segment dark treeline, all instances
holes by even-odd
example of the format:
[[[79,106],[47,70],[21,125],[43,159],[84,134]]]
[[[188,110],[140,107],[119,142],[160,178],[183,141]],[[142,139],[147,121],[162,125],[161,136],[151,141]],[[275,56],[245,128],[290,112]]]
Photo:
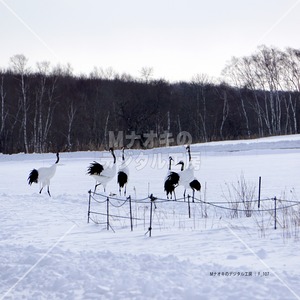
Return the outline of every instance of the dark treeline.
[[[216,84],[203,75],[195,76],[191,82],[170,83],[164,80],[151,80],[148,71],[144,69],[145,76],[141,79],[135,79],[128,75],[118,75],[112,72],[94,72],[87,76],[73,76],[70,66],[50,68],[50,64],[46,62],[38,63],[35,71],[29,70],[27,58],[23,55],[16,55],[11,58],[9,68],[0,70],[0,153],[66,151],[105,149],[109,146],[111,135],[123,134],[125,145],[133,141],[125,136],[136,136],[132,147],[149,147],[179,143],[180,132],[187,132],[192,138],[192,143],[216,140],[248,138],[298,133],[299,124],[300,76],[300,51],[293,49],[280,50],[261,46],[251,57],[233,58],[223,71],[226,81]],[[155,137],[149,144],[149,135]]]

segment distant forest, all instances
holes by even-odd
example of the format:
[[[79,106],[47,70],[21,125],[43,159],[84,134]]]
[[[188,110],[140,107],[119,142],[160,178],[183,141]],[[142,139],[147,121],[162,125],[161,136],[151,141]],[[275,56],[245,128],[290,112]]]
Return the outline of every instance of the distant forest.
[[[127,74],[118,75],[111,69],[96,68],[88,75],[74,76],[70,65],[53,67],[47,62],[36,63],[35,71],[28,67],[28,60],[23,54],[11,56],[8,69],[0,69],[0,153],[71,151],[108,149],[110,142],[109,137],[111,133],[129,135],[136,134],[136,140],[132,147],[150,148],[162,145],[160,137],[167,135],[171,145],[177,145],[177,135],[183,131],[190,134],[193,143],[232,139],[250,138],[299,133],[300,111],[300,50],[290,48],[283,50],[261,45],[252,56],[233,58],[223,70],[224,81],[216,83],[205,75],[197,75],[189,82],[170,83],[164,80],[152,80],[152,68],[141,69],[141,77],[136,79]],[[145,143],[146,137],[150,132],[154,136],[153,143]],[[128,140],[124,139],[125,147]]]

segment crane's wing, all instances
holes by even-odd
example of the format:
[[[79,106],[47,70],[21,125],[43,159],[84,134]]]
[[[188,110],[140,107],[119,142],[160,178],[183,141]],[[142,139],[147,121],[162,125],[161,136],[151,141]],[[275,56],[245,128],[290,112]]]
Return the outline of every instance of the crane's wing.
[[[95,162],[91,163],[87,170],[87,174],[90,175],[100,175],[103,171],[104,169],[102,165],[94,161]]]

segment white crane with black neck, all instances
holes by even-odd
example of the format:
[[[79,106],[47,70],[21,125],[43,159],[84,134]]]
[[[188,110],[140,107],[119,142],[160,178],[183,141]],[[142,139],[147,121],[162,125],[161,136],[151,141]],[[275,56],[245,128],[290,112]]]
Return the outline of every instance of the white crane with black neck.
[[[56,153],[56,157],[57,157],[56,161],[52,166],[48,167],[42,167],[38,169],[33,169],[30,173],[28,179],[28,184],[30,185],[33,183],[39,183],[40,185],[40,189],[39,193],[41,194],[42,191],[45,186],[47,186],[47,191],[49,196],[51,197],[50,191],[49,186],[50,188],[50,182],[51,178],[55,175],[57,166],[59,161],[59,153]]]
[[[181,161],[176,165],[181,164],[181,170],[179,174],[180,178],[179,183],[180,186],[181,184],[184,188],[184,198],[185,200],[186,189],[191,188],[193,192],[193,203],[194,201],[194,196],[195,190],[200,191],[201,187],[201,185],[199,181],[194,177],[194,168],[192,164],[190,149],[190,148],[189,144],[186,148],[186,149],[188,153],[189,163],[188,168],[184,169],[184,163],[185,162]]]
[[[119,192],[121,197],[121,189],[124,188],[124,196],[126,196],[126,191],[129,175],[129,170],[126,164],[124,153],[125,148],[123,146],[122,151],[122,162],[119,168],[117,176],[117,182],[119,186]]]
[[[116,159],[113,148],[110,148],[109,151],[111,154],[113,158],[113,165],[108,166],[104,166],[101,164],[95,161],[88,166],[87,174],[93,177],[96,181],[94,192],[95,194],[97,186],[102,185],[105,193],[106,191],[106,187],[107,183],[113,179],[116,174]]]

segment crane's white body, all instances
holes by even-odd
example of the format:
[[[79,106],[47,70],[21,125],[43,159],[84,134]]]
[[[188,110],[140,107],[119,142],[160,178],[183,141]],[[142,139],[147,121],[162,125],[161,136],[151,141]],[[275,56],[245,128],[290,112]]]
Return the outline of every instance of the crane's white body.
[[[194,180],[194,168],[191,162],[190,161],[188,168],[185,168],[187,169],[181,171],[178,173],[180,177],[179,181],[179,185],[184,186],[185,189],[190,188],[190,182]]]
[[[106,186],[108,182],[112,180],[116,173],[116,165],[115,163],[111,166],[105,167],[101,174],[95,174],[91,175],[96,181],[96,185],[103,185],[104,191],[106,188]]]
[[[47,185],[49,190],[50,183],[50,179],[54,176],[56,172],[57,164],[55,164],[49,167],[42,167],[38,169],[38,180],[40,187],[40,192]]]
[[[113,157],[113,165],[107,166],[103,166],[100,164],[96,162],[92,163],[88,169],[88,174],[94,178],[96,182],[95,188],[94,191],[95,192],[98,185],[102,185],[105,193],[106,191],[106,187],[107,183],[113,179],[116,174],[116,158],[114,152],[112,148],[109,149],[111,150],[109,150]]]
[[[186,189],[187,189],[191,188],[190,183],[195,179],[194,172],[194,168],[191,159],[190,146],[187,146],[186,149],[188,153],[189,163],[188,167],[185,170],[184,167],[184,163],[185,162],[181,161],[177,164],[181,164],[182,165],[181,170],[178,174],[180,175],[179,184],[180,185],[184,187],[184,199],[185,197]]]

